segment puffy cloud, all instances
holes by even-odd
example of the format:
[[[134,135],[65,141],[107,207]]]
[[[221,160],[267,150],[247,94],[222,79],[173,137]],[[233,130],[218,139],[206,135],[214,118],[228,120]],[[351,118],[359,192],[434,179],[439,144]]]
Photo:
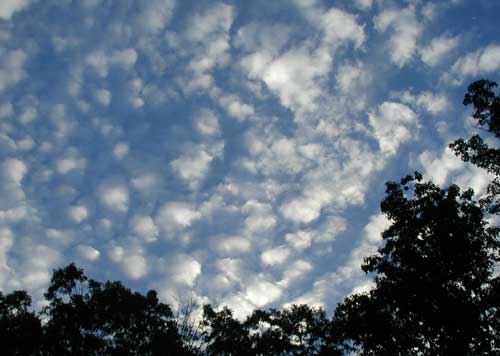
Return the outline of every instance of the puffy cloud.
[[[404,91],[406,92],[396,94],[395,97],[402,101],[403,103],[418,107],[427,111],[433,115],[443,114],[450,106],[449,100],[445,94],[441,94],[433,93],[429,91],[424,91],[416,95],[413,94],[409,91]]]
[[[251,241],[246,238],[238,236],[230,236],[228,237],[219,237],[214,244],[215,250],[222,254],[227,255],[234,255],[243,254],[251,251],[252,245]]]
[[[284,246],[280,246],[275,248],[269,249],[261,253],[261,262],[266,266],[272,266],[281,265],[285,263],[291,255],[292,251],[288,248]]]
[[[459,185],[462,189],[473,188],[476,193],[484,193],[488,184],[494,178],[485,172],[484,170],[463,162],[446,146],[440,154],[432,151],[425,151],[420,154],[418,158],[419,162],[423,167],[425,176],[433,181],[436,185],[443,186],[449,183],[450,179],[453,178],[453,183]]]
[[[79,256],[85,260],[92,262],[96,261],[100,256],[100,252],[91,246],[81,244],[76,247]]]
[[[261,276],[257,276],[256,280],[247,287],[245,291],[245,298],[256,308],[261,308],[268,304],[273,302],[282,296],[282,289],[277,285],[267,280]]]
[[[391,29],[392,31],[388,44],[392,61],[397,65],[401,67],[410,62],[417,50],[417,41],[421,34],[423,29],[421,24],[417,21],[414,5],[403,9],[386,9],[376,16],[374,20],[375,29],[380,32],[384,33]]]
[[[127,143],[122,142],[117,144],[116,144],[113,149],[113,154],[116,158],[120,160],[124,158],[128,153],[129,151],[129,147]]]
[[[129,198],[129,192],[127,186],[120,184],[106,184],[101,186],[99,190],[99,198],[102,204],[112,211],[121,212],[125,212],[128,210]]]
[[[224,108],[229,115],[236,118],[241,121],[245,119],[254,114],[254,108],[251,106],[242,102],[238,97],[233,95],[227,96],[222,96],[219,100],[220,105]]]
[[[77,224],[81,223],[84,220],[88,217],[88,211],[86,207],[84,206],[73,206],[68,209],[68,216],[71,220]]]
[[[136,280],[144,277],[148,272],[148,266],[146,257],[144,255],[144,251],[140,247],[136,246],[130,246],[126,247],[118,246],[112,246],[108,251],[108,255],[112,261],[118,264],[127,277]]]
[[[339,9],[335,8],[331,8],[321,16],[321,24],[323,27],[325,34],[325,40],[329,43],[331,43],[337,46],[344,43],[352,42],[356,48],[361,46],[365,40],[365,34],[363,26],[359,25],[355,16]]]
[[[214,112],[210,110],[206,109],[204,110],[200,110],[194,117],[193,121],[197,131],[203,135],[210,136],[216,136],[220,134],[220,127],[218,118]]]
[[[142,238],[147,242],[151,242],[157,240],[159,234],[159,230],[154,221],[150,216],[145,216],[137,215],[132,219],[131,224],[132,232]]]
[[[23,10],[30,5],[31,1],[29,0],[3,0],[0,4],[0,18],[6,20],[10,20],[14,13],[18,12]]]
[[[201,265],[199,262],[190,256],[186,255],[179,255],[171,261],[171,265],[168,266],[169,273],[171,274],[172,280],[176,283],[190,287],[194,287],[193,286],[196,280],[201,273],[202,270]]]
[[[443,59],[445,57],[459,45],[459,37],[439,36],[441,37],[434,38],[429,44],[429,45],[421,49],[420,50],[420,55],[423,62],[430,66],[434,66],[440,63]]]
[[[486,47],[467,54],[459,58],[453,65],[449,74],[445,76],[445,79],[450,79],[453,83],[460,84],[465,77],[476,76],[480,74],[485,74],[494,72],[500,69],[500,45],[493,44]]]
[[[275,226],[277,222],[272,211],[272,206],[268,204],[257,202],[259,201],[250,200],[245,203],[242,208],[242,212],[248,214],[245,220],[245,226],[249,232],[254,232],[263,231],[271,229]]]
[[[177,159],[172,161],[171,164],[172,167],[182,179],[186,180],[193,188],[198,186],[200,182],[207,174],[213,157],[203,150],[198,150],[183,155]]]
[[[8,259],[8,253],[13,245],[14,238],[13,234],[11,230],[7,228],[0,228],[0,289],[5,290],[9,287],[5,284],[7,284],[9,275],[13,272],[9,266]]]
[[[95,92],[96,101],[97,100],[101,105],[106,106],[108,106],[111,102],[112,95],[110,91],[105,89],[100,89]]]
[[[28,170],[26,164],[21,160],[13,158],[9,158],[4,161],[2,167],[4,176],[7,180],[11,182],[19,185],[24,177]]]
[[[188,203],[178,202],[170,202],[164,204],[159,210],[155,218],[156,224],[166,231],[169,231],[177,229],[182,229],[191,226],[192,223],[201,218],[201,213],[192,205]]]
[[[284,217],[288,219],[296,222],[308,224],[319,218],[322,206],[321,201],[314,199],[314,197],[303,197],[294,199],[282,205],[280,210]]]
[[[385,102],[378,107],[377,113],[369,113],[369,121],[374,130],[374,134],[379,142],[381,152],[390,156],[396,154],[399,146],[415,137],[415,132],[418,126],[417,115],[407,106],[399,103],[391,102]]]

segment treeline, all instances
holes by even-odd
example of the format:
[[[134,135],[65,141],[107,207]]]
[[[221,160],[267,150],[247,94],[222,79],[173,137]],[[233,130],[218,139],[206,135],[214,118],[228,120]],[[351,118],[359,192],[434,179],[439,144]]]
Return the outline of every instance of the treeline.
[[[374,288],[368,292],[348,295],[329,318],[322,309],[299,304],[286,309],[256,310],[244,320],[237,320],[227,307],[216,311],[209,305],[204,306],[202,317],[194,318],[192,305],[175,312],[167,305],[160,302],[155,291],[150,291],[144,295],[130,290],[117,281],[103,283],[87,278],[82,270],[71,264],[55,271],[45,296],[48,304],[39,313],[31,310],[31,297],[23,290],[0,295],[0,355],[31,355],[35,356],[70,355],[121,355],[215,355],[402,355],[500,355],[500,281],[499,272],[500,250],[499,227],[489,223],[500,211],[500,149],[488,145],[478,134],[467,140],[460,139],[450,144],[450,148],[464,160],[487,170],[493,177],[485,196],[475,199],[472,189],[462,192],[456,185],[443,189],[430,182],[424,182],[419,172],[386,185],[386,196],[380,207],[392,223],[382,235],[384,243],[375,255],[366,258],[361,268],[374,276]],[[495,92],[497,84],[484,79],[471,84],[464,99],[464,105],[474,105],[473,117],[492,142],[500,139],[500,96]]]

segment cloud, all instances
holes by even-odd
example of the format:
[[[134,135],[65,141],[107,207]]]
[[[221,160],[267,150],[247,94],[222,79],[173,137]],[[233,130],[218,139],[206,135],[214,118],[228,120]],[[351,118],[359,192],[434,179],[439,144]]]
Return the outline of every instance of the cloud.
[[[450,103],[448,97],[444,94],[433,93],[429,91],[423,91],[416,95],[409,91],[405,91],[401,93],[397,93],[394,97],[400,100],[404,103],[425,110],[434,116],[438,115],[443,113],[450,108]]]
[[[392,29],[389,40],[388,45],[392,62],[401,67],[409,63],[413,58],[417,50],[417,42],[423,30],[422,24],[417,21],[414,5],[403,9],[385,9],[374,18],[374,25],[376,30],[384,34]]]
[[[20,185],[24,177],[28,171],[26,164],[22,160],[14,158],[9,158],[4,161],[2,166],[3,170],[4,177],[9,181],[15,184]]]
[[[465,77],[476,76],[480,74],[486,74],[494,72],[500,69],[500,45],[493,44],[473,52],[466,54],[456,60],[451,69],[450,73],[445,76],[445,79],[450,79],[455,84],[460,84]]]
[[[168,202],[163,205],[159,210],[155,218],[155,223],[159,226],[165,231],[171,231],[177,229],[183,229],[189,227],[193,223],[201,218],[201,213],[196,209],[194,205],[188,203],[180,202]]]
[[[77,251],[80,257],[85,260],[92,262],[94,262],[99,259],[100,255],[100,252],[91,246],[82,244],[77,246]]]
[[[0,18],[6,20],[10,20],[11,18],[15,13],[23,10],[29,6],[31,2],[30,0],[3,0],[0,4]]]
[[[485,170],[479,168],[464,162],[458,157],[446,146],[441,152],[435,152],[428,150],[421,153],[418,157],[419,163],[423,166],[425,177],[432,180],[436,184],[443,187],[446,184],[450,184],[451,178],[453,183],[458,185],[463,189],[473,188],[476,193],[482,194],[486,192],[486,187],[493,178],[491,175],[487,174]]]
[[[291,255],[292,251],[284,246],[279,246],[262,252],[261,257],[261,261],[264,266],[275,266],[284,264],[288,259]]]
[[[257,276],[254,282],[247,287],[245,291],[245,298],[256,308],[261,308],[270,303],[276,300],[281,297],[282,293],[282,289],[275,284],[267,280],[262,276]]]
[[[423,62],[430,66],[434,66],[438,64],[452,51],[459,45],[460,38],[458,36],[454,37],[450,37],[445,35],[445,36],[436,37],[425,47],[420,50],[420,55]]]
[[[88,215],[88,211],[86,207],[84,206],[73,206],[68,209],[68,216],[71,220],[77,224],[78,224],[87,219]]]
[[[383,102],[378,108],[377,113],[369,113],[369,120],[370,124],[374,130],[374,134],[379,142],[380,149],[383,154],[390,156],[396,154],[400,145],[410,140],[414,137],[418,126],[417,116],[408,106],[394,102]]]
[[[113,211],[120,212],[125,212],[128,210],[129,198],[129,192],[127,186],[120,184],[106,184],[101,186],[99,190],[99,198],[102,204],[109,209]]]
[[[131,224],[132,232],[137,235],[144,239],[144,241],[148,242],[152,242],[158,239],[159,234],[159,230],[153,219],[149,216],[143,216],[137,215],[132,219]]]
[[[171,264],[168,269],[173,281],[176,283],[190,287],[193,287],[196,280],[199,276],[201,274],[202,268],[201,264],[195,259],[190,256],[186,255],[178,255],[170,262]]]

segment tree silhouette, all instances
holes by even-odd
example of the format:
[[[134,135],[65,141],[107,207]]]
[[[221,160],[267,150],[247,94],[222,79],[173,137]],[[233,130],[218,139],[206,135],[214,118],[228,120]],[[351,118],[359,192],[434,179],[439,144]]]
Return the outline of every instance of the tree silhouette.
[[[126,288],[119,282],[107,282],[103,284],[88,278],[73,263],[66,267],[55,271],[45,297],[51,304],[43,311],[48,320],[45,326],[43,350],[46,355],[155,355],[186,355],[190,354],[183,346],[172,311],[168,305],[159,302],[155,291],[149,291],[145,296]]]
[[[450,148],[465,161],[469,161],[477,166],[485,169],[495,176],[493,180],[488,187],[488,196],[481,201],[485,205],[490,212],[495,214],[500,213],[500,149],[491,147],[478,135],[473,135],[468,141],[461,138],[451,143]],[[497,83],[483,79],[474,82],[468,86],[468,90],[463,101],[464,105],[473,105],[474,109],[472,116],[476,121],[477,127],[492,134],[495,138],[500,139],[500,95],[495,93],[494,89],[498,87]]]
[[[42,335],[42,328],[41,323],[37,315],[29,310],[31,303],[31,297],[24,291],[15,291],[4,296],[0,291],[0,337],[3,341],[1,342],[0,355],[11,356],[21,356],[36,355],[38,351]]]
[[[423,183],[421,175],[417,173],[404,179],[399,183],[390,182],[386,184],[386,197],[381,204],[381,210],[393,223],[382,235],[384,243],[376,255],[366,258],[362,267],[365,272],[376,273],[375,288],[368,293],[349,296],[335,311],[333,323],[335,332],[343,338],[345,349],[363,348],[360,355],[492,355],[494,351],[499,351],[497,319],[499,305],[498,294],[498,279],[493,276],[495,262],[499,261],[498,253],[500,245],[498,238],[499,228],[488,226],[481,206],[475,201],[471,189],[462,193],[456,185],[443,190],[432,183]]]

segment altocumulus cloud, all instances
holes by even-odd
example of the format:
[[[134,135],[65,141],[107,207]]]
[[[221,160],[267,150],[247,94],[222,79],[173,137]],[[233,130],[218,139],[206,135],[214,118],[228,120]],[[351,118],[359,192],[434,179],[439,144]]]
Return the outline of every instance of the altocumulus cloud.
[[[479,76],[494,77],[500,68],[498,15],[500,5],[493,1],[337,1],[257,1],[102,0],[60,1],[2,0],[0,10],[0,290],[26,288],[40,305],[52,269],[74,260],[95,278],[119,279],[141,290],[156,288],[165,301],[175,302],[183,298],[229,305],[240,317],[257,308],[305,302],[331,309],[345,294],[370,288],[370,282],[358,268],[364,256],[376,251],[388,221],[378,214],[378,203],[383,197],[383,183],[417,169],[439,184],[455,183],[483,191],[489,177],[457,160],[446,148],[449,141],[472,132],[467,113],[460,106],[465,84]]]

